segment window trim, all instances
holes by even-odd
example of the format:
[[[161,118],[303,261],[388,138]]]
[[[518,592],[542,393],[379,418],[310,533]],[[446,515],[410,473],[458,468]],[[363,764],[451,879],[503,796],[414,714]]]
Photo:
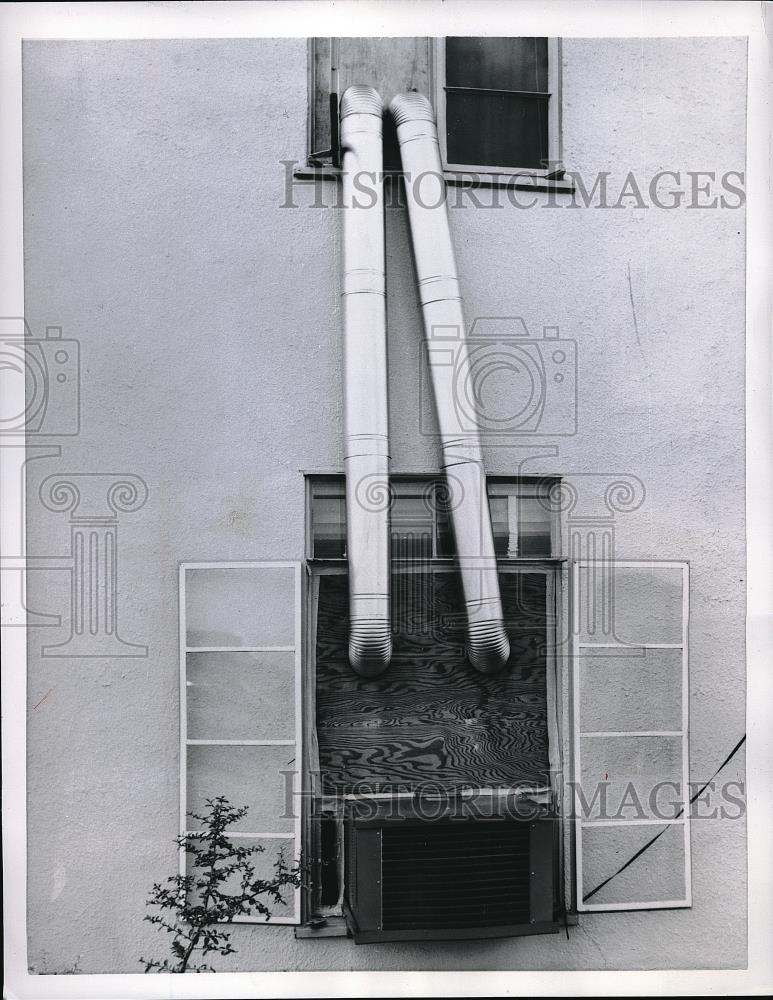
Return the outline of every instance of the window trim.
[[[446,89],[445,37],[434,37],[430,50],[430,76],[433,92],[432,97],[436,114],[441,161],[444,173],[460,178],[481,175],[498,177],[502,183],[521,177],[549,181],[561,180],[563,176],[562,119],[561,109],[562,55],[561,38],[548,37],[548,85],[550,97],[548,104],[548,167],[544,169],[522,168],[516,166],[461,164],[449,162],[447,148]]]

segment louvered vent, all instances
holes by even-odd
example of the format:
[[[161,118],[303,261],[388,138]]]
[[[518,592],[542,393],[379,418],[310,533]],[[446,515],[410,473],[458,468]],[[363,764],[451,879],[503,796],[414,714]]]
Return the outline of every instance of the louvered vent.
[[[392,825],[382,829],[382,926],[383,930],[482,927],[529,922],[529,823],[487,822],[416,826]]]
[[[357,943],[396,940],[485,937],[556,932],[554,891],[555,819],[550,815],[529,821],[500,818],[420,821],[396,815],[362,821],[353,820],[348,824],[346,850],[346,899],[352,929]]]

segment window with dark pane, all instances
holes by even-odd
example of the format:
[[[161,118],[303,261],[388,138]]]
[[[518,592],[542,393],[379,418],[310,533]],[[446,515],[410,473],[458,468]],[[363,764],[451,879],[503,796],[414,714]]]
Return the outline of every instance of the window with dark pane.
[[[445,82],[447,157],[449,165],[459,165],[533,169],[545,169],[549,159],[549,123],[548,38],[483,38],[453,37],[445,39]]]
[[[314,558],[344,558],[346,554],[346,510],[345,497],[342,484],[340,492],[314,496],[312,504],[312,554]]]

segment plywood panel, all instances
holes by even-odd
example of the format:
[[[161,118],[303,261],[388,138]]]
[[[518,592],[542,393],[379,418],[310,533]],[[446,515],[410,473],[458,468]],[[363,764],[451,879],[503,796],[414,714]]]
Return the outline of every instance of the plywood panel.
[[[429,97],[429,39],[425,37],[394,37],[388,38],[369,37],[365,38],[340,38],[339,43],[339,96],[349,85],[362,84],[375,87],[379,92],[386,106],[396,94],[416,90]]]
[[[387,107],[392,98],[399,93],[415,90],[434,100],[431,90],[430,69],[430,39],[426,37],[356,38],[343,38],[337,40],[338,53],[337,66],[337,91],[339,99],[350,85],[363,85],[375,87]],[[326,149],[330,142],[329,98],[330,88],[330,39],[317,37],[314,41],[313,94],[313,144],[316,150]],[[400,163],[394,127],[390,117],[385,116],[385,169],[399,169]]]
[[[317,725],[323,785],[325,792],[386,791],[432,782],[442,787],[506,785],[546,785],[548,774],[546,688],[546,577],[539,573],[503,574],[501,580],[512,653],[504,672],[494,676],[482,676],[469,665],[464,652],[463,619],[457,581],[454,573],[433,573],[423,580],[421,606],[410,600],[415,588],[393,587],[395,633],[393,661],[383,677],[367,680],[358,676],[347,662],[348,605],[346,576],[327,576],[320,579],[317,638]]]

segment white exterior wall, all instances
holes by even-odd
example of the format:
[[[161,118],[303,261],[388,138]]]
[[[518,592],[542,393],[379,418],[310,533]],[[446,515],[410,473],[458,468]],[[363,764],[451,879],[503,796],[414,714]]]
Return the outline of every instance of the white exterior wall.
[[[178,561],[304,558],[304,470],[342,470],[342,362],[339,301],[340,217],[336,209],[313,208],[314,185],[295,187],[296,210],[285,208],[285,161],[305,157],[306,40],[28,43],[24,55],[26,317],[35,335],[54,323],[81,342],[81,431],[61,440],[62,457],[29,461],[28,553],[64,555],[70,546],[67,516],[41,507],[37,487],[51,473],[135,473],[149,485],[148,503],[120,519],[120,629],[123,639],[148,645],[147,658],[75,660],[40,657],[40,645],[64,640],[68,628],[31,630],[28,691],[29,963],[35,972],[137,972],[140,954],[160,954],[167,943],[143,918],[149,886],[175,870],[178,790]],[[558,193],[553,207],[483,209],[457,208],[450,213],[467,316],[520,315],[534,334],[550,324],[578,342],[578,435],[561,441],[559,459],[530,462],[523,471],[633,473],[646,487],[646,503],[616,521],[619,557],[690,560],[692,585],[690,713],[691,777],[707,780],[744,731],[744,210],[567,208],[571,196]],[[346,939],[296,940],[290,927],[236,926],[224,970],[723,968],[746,964],[745,828],[743,820],[693,821],[693,909],[584,915],[569,935],[459,943],[408,943],[358,947]],[[746,48],[744,39],[566,40],[563,46],[564,163],[588,180],[608,169],[613,202],[629,170],[646,183],[657,170],[744,170]],[[439,467],[435,440],[420,434],[420,400],[430,400],[419,362],[421,322],[404,212],[387,212],[390,408],[393,470],[431,473]],[[67,615],[69,574],[39,572],[29,577],[29,606]],[[487,449],[488,472],[516,474],[512,451]],[[722,774],[743,780],[742,754]]]

